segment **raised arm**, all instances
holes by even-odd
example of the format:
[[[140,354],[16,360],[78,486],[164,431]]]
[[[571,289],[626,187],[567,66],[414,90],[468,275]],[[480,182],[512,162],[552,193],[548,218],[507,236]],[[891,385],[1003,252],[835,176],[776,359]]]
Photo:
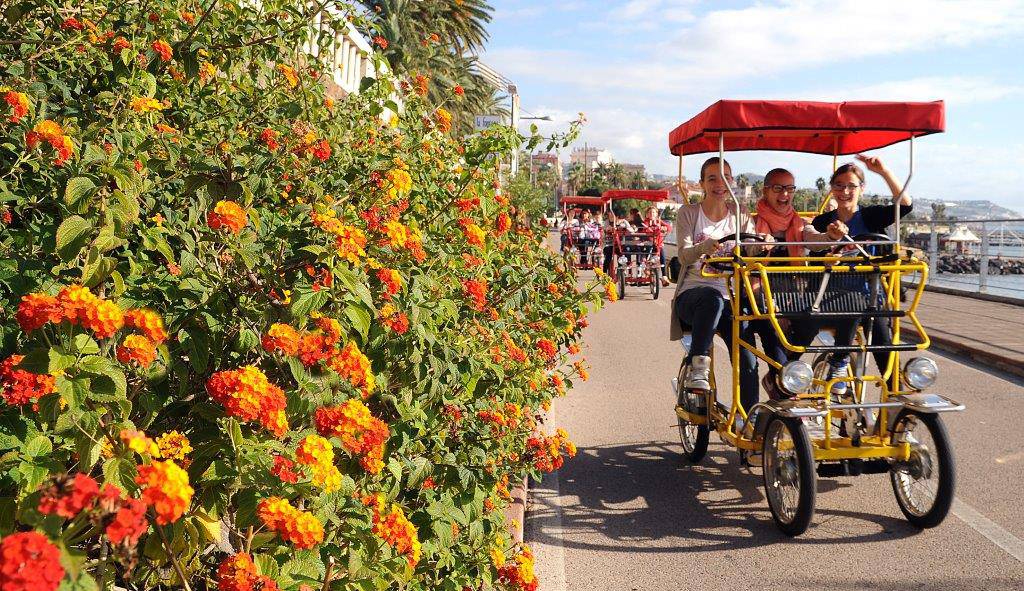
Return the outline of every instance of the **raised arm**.
[[[894,199],[898,196],[903,189],[903,185],[895,176],[892,172],[882,161],[879,157],[873,156],[866,156],[859,154],[854,157],[863,163],[867,169],[879,175],[884,179],[888,186]],[[913,203],[911,197],[908,193],[904,193],[900,201],[900,205],[905,206],[909,206]]]

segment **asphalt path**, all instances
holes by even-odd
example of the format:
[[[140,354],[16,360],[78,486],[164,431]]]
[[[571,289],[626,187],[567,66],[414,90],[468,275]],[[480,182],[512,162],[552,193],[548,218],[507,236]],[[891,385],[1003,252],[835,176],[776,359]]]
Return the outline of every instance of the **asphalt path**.
[[[941,373],[934,391],[966,403],[967,411],[943,416],[953,440],[958,470],[957,503],[944,524],[923,532],[909,525],[899,511],[887,474],[818,480],[817,513],[810,529],[799,538],[789,539],[776,529],[766,505],[760,468],[740,468],[737,452],[712,436],[708,454],[699,466],[690,466],[681,456],[669,380],[676,374],[681,354],[680,344],[668,341],[670,291],[654,302],[646,292],[633,287],[624,298],[591,315],[584,352],[592,366],[591,378],[554,403],[552,424],[566,427],[580,452],[558,472],[531,484],[524,533],[534,552],[542,591],[725,589],[1007,590],[1024,588],[1024,380],[933,351]],[[727,353],[717,338],[716,371],[723,381],[728,374]]]

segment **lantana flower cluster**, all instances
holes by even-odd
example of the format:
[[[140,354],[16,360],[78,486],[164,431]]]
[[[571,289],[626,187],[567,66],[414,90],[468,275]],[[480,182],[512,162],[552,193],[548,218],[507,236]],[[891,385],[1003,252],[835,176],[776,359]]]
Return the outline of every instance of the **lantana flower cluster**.
[[[303,439],[296,451],[296,460],[310,470],[313,484],[321,488],[326,492],[334,492],[341,488],[341,473],[334,464],[334,454],[333,447],[330,441],[318,435],[309,435]]]
[[[388,504],[382,493],[364,496],[363,503],[372,510],[373,533],[390,545],[399,554],[405,556],[409,565],[414,566],[418,563],[421,555],[421,545],[416,527],[408,520],[401,507],[396,504]]]
[[[536,469],[543,472],[552,472],[560,468],[564,463],[563,451],[570,458],[576,455],[577,449],[574,443],[569,440],[567,432],[559,428],[554,436],[535,435],[527,440],[526,448],[527,454]]]
[[[55,377],[48,374],[36,374],[17,367],[25,357],[21,355],[12,355],[0,363],[0,394],[7,405],[18,406],[34,403],[44,396],[55,392]]]
[[[341,338],[341,329],[336,320],[322,317],[317,320],[317,327],[321,330],[300,333],[288,325],[277,323],[272,325],[262,339],[263,349],[270,353],[279,352],[286,356],[298,358],[305,367],[317,367],[325,365],[362,392],[363,398],[368,397],[375,387],[375,380],[369,360],[354,341],[348,341],[342,348],[338,348]]]
[[[314,422],[318,433],[326,437],[336,437],[340,439],[343,448],[359,460],[364,469],[373,474],[379,473],[383,467],[383,458],[386,443],[390,436],[390,429],[385,422],[373,416],[368,408],[360,400],[351,399],[338,406],[320,407],[314,414]]]
[[[265,575],[260,574],[250,555],[246,553],[236,553],[224,559],[217,569],[217,591],[278,591],[279,587],[273,579]]]
[[[277,497],[269,497],[259,502],[257,509],[257,514],[261,521],[271,530],[277,533],[284,540],[291,543],[297,548],[302,549],[311,548],[321,543],[324,537],[324,529],[322,524],[311,514],[293,507],[287,500]]]
[[[282,437],[288,429],[287,420],[285,415],[286,399],[283,390],[270,382],[262,371],[254,366],[245,366],[235,370],[225,370],[214,373],[206,382],[206,389],[214,400],[224,406],[228,414],[246,422],[257,422],[277,437]]]
[[[536,591],[539,585],[534,572],[534,557],[528,545],[523,545],[514,558],[498,568],[498,581],[512,590],[519,591]]]

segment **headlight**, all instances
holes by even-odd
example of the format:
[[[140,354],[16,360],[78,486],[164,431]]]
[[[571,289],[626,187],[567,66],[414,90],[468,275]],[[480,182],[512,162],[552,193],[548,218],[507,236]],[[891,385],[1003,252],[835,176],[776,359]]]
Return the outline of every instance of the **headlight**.
[[[628,258],[624,256],[620,256],[618,259],[618,264],[627,264],[628,262]]]
[[[784,389],[793,394],[801,394],[807,392],[811,387],[813,382],[814,374],[812,367],[804,361],[796,360],[788,363],[781,369],[781,383]]]
[[[916,390],[923,390],[934,384],[938,375],[938,368],[935,362],[931,358],[925,357],[918,357],[908,361],[905,366],[903,371],[904,379],[907,385]]]

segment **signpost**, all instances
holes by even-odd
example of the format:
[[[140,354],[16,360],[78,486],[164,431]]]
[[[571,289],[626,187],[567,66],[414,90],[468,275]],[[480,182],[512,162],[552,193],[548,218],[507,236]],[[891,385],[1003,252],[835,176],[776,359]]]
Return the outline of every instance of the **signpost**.
[[[497,115],[476,115],[474,119],[474,129],[477,131],[482,131],[492,126],[501,124],[502,120],[501,116]]]

